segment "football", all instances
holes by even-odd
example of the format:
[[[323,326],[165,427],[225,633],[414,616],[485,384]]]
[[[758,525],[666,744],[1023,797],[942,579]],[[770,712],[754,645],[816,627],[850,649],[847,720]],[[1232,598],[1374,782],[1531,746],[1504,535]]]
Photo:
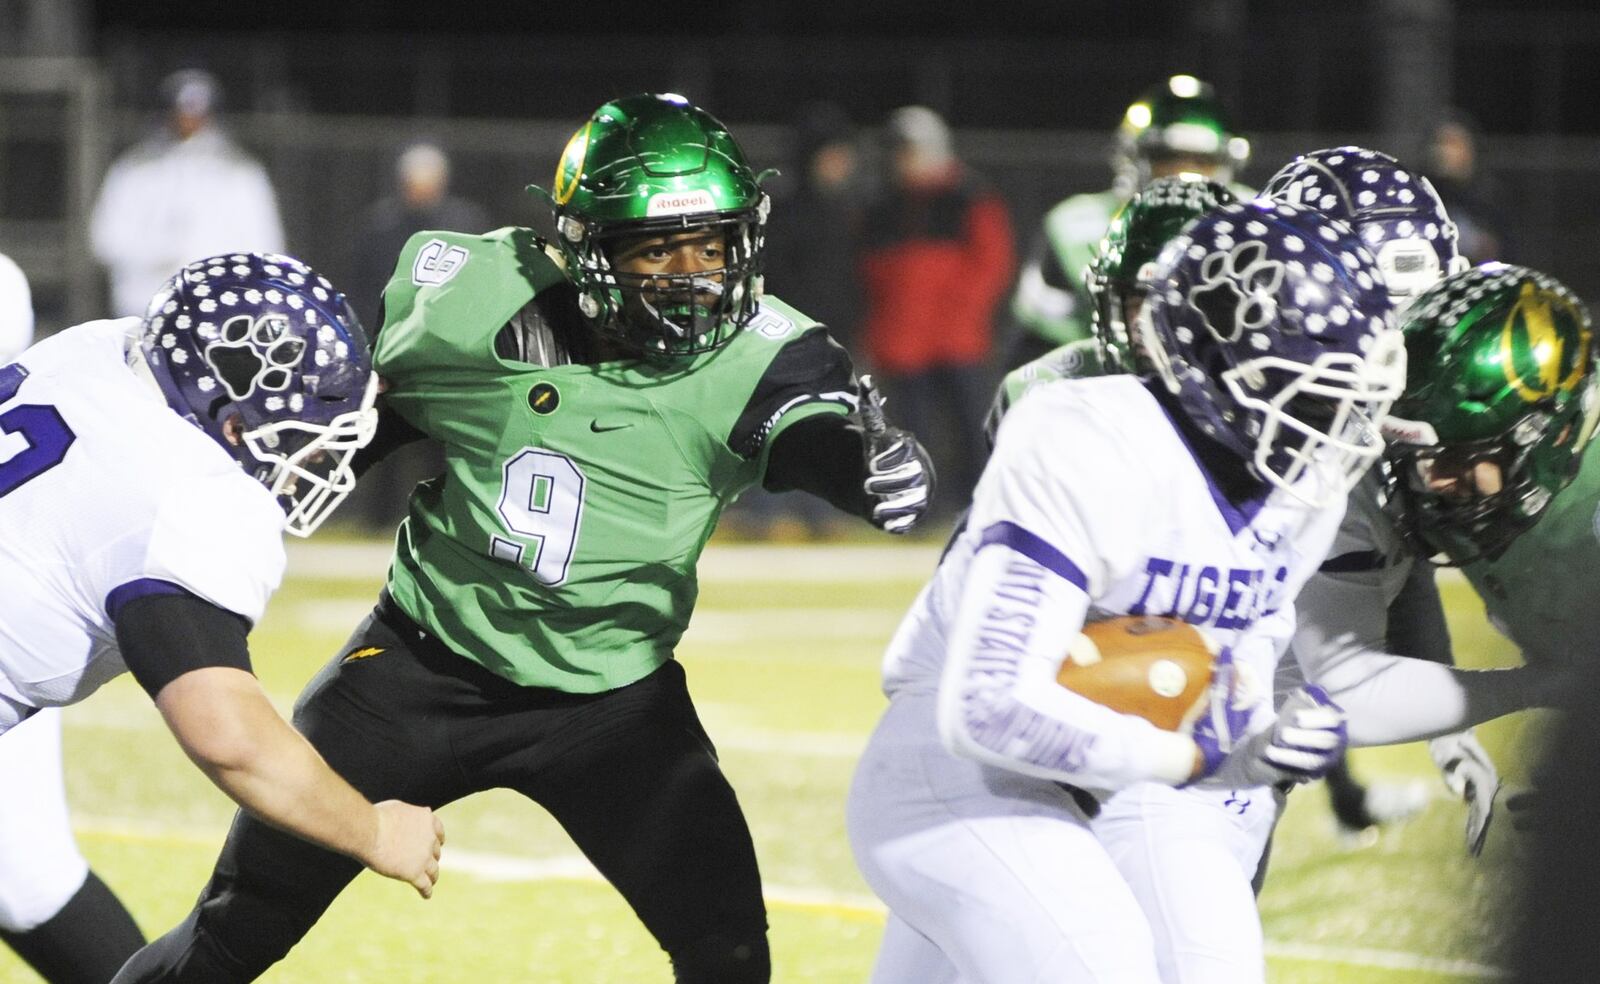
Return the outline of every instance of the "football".
[[[1184,731],[1200,713],[1211,678],[1215,653],[1209,640],[1194,626],[1173,618],[1149,616],[1119,616],[1086,624],[1071,647],[1057,674],[1058,683],[1080,695],[1119,712],[1136,715],[1167,731]]]

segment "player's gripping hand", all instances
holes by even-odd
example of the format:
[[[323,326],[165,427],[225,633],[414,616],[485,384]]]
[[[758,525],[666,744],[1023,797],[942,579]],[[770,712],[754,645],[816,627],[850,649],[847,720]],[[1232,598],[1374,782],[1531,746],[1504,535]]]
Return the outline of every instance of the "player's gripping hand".
[[[1205,706],[1190,728],[1190,735],[1199,749],[1201,762],[1192,782],[1205,780],[1217,771],[1239,743],[1245,740],[1250,718],[1259,699],[1253,687],[1234,658],[1231,648],[1222,648],[1214,661]]]
[[[869,518],[873,525],[887,532],[897,534],[908,532],[919,522],[929,506],[935,483],[934,467],[926,451],[911,433],[887,425],[882,408],[883,400],[868,374],[860,378],[860,416],[865,436],[864,448],[866,471],[863,488],[871,510]]]
[[[1471,729],[1439,737],[1429,742],[1429,751],[1447,786],[1465,801],[1468,807],[1466,831],[1466,845],[1470,854],[1477,857],[1482,851],[1500,784],[1497,770],[1492,760]]]
[[[439,861],[445,838],[442,822],[432,810],[395,800],[389,800],[375,804],[378,822],[372,847],[365,857],[360,858],[366,866],[381,875],[410,883],[424,899],[430,898],[439,876]]]
[[[1205,785],[1229,788],[1241,788],[1286,782],[1301,783],[1320,777],[1335,764],[1349,741],[1344,712],[1321,688],[1313,685],[1296,690],[1284,704],[1272,726],[1250,735],[1236,743],[1217,768],[1205,780]]]

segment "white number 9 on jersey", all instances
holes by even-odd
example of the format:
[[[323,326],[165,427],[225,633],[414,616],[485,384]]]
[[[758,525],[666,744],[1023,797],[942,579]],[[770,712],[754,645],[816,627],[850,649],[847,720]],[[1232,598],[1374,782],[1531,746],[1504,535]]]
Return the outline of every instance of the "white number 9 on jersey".
[[[497,511],[507,531],[523,541],[491,534],[490,554],[498,559],[509,561],[527,569],[541,583],[553,586],[565,582],[578,538],[581,521],[586,480],[574,462],[562,454],[529,447],[515,455],[503,465],[503,483]]]

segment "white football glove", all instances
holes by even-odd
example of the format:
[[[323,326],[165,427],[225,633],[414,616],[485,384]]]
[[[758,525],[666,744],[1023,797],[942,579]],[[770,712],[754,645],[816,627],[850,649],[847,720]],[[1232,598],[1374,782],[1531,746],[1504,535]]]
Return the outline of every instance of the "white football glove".
[[[911,433],[887,425],[882,408],[883,400],[868,374],[860,378],[860,416],[865,437],[864,451],[867,471],[862,487],[871,506],[870,521],[880,529],[896,534],[908,532],[919,522],[929,506],[935,480],[932,463],[925,450]]]
[[[1471,729],[1439,737],[1429,742],[1429,751],[1436,765],[1440,768],[1445,784],[1467,803],[1466,845],[1470,855],[1477,856],[1482,851],[1500,784],[1496,767]]]
[[[1203,780],[1205,787],[1242,788],[1287,782],[1302,783],[1319,777],[1335,764],[1348,742],[1345,714],[1320,686],[1310,685],[1295,691],[1285,702],[1272,726],[1248,736],[1236,745],[1213,773]]]

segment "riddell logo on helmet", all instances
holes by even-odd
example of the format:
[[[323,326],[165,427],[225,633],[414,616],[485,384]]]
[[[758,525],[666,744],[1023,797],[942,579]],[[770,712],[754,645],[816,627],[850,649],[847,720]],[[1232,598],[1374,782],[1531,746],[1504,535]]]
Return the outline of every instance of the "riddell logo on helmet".
[[[651,196],[647,203],[646,217],[710,211],[717,209],[717,203],[709,191],[702,189],[688,192],[663,192]]]

